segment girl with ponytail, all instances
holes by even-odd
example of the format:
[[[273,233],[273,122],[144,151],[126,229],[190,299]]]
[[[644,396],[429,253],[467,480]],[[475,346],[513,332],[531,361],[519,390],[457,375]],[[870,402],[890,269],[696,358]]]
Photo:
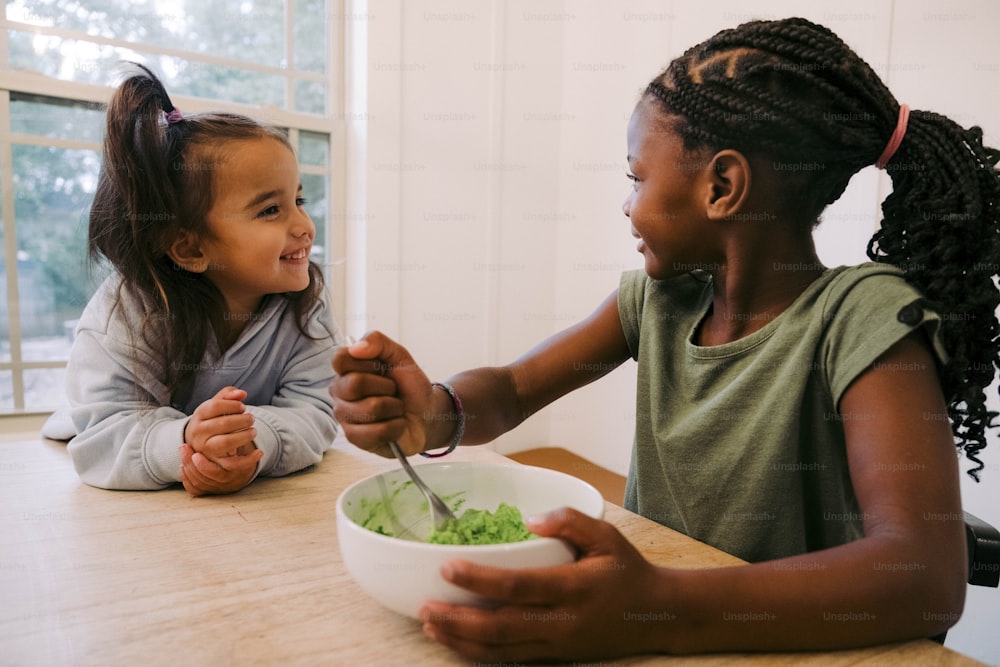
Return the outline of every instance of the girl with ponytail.
[[[422,610],[425,633],[473,659],[484,661],[587,660],[638,653],[834,649],[940,635],[960,617],[968,575],[959,482],[959,455],[965,453],[971,475],[980,475],[987,428],[994,424],[984,396],[998,362],[997,280],[1000,231],[998,152],[982,145],[982,132],[897,102],[871,68],[830,30],[801,19],[746,23],[691,48],[648,84],[628,124],[627,147],[632,188],[622,207],[646,267],[623,275],[619,287],[587,320],[545,341],[508,366],[468,370],[449,379],[450,392],[436,391],[403,347],[377,332],[333,355],[335,412],[351,442],[386,455],[386,440],[396,440],[409,454],[446,445],[488,442],[557,398],[633,359],[638,363],[635,439],[624,504],[635,512],[742,558],[747,565],[701,570],[653,566],[611,526],[567,509],[529,520],[531,531],[571,542],[580,556],[578,562],[544,570],[496,570],[454,560],[442,569],[446,580],[495,601],[488,610],[428,602]],[[852,175],[869,164],[887,169],[894,191],[883,204],[884,220],[868,247],[872,261],[853,267],[825,267],[818,259],[812,235],[825,207],[840,197]],[[388,376],[367,377],[388,366]]]
[[[338,337],[319,267],[308,259],[316,229],[306,213],[295,155],[283,132],[243,116],[226,113],[183,114],[171,101],[160,80],[144,66],[118,86],[108,106],[102,170],[90,214],[89,249],[93,262],[107,262],[113,270],[81,315],[68,366],[69,414],[54,414],[42,434],[71,439],[68,448],[81,479],[91,485],[113,489],[160,489],[180,482],[192,495],[235,492],[258,476],[281,476],[315,464],[336,435],[327,386],[332,376],[327,362]]]

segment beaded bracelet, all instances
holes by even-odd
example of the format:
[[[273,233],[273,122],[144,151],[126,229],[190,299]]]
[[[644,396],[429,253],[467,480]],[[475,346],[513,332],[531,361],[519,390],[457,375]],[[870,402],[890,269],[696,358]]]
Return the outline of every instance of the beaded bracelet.
[[[455,409],[457,425],[455,435],[449,444],[447,449],[441,453],[433,454],[421,451],[421,455],[428,458],[435,458],[444,456],[452,452],[458,445],[463,438],[466,424],[466,417],[461,400],[453,387],[446,383],[433,382],[431,387],[440,387],[448,393],[452,400]]]

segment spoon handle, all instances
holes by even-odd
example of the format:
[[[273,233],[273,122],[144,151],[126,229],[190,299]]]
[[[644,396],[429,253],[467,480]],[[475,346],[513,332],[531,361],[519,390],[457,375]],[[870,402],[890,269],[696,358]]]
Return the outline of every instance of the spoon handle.
[[[435,528],[439,529],[443,528],[449,519],[456,519],[455,515],[439,496],[430,489],[416,473],[410,464],[402,450],[396,441],[390,441],[388,444],[410,478],[427,499],[430,507]]]

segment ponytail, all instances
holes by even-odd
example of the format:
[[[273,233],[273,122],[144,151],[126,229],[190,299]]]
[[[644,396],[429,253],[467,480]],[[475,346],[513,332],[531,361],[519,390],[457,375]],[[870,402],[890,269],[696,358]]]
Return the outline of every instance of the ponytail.
[[[102,169],[90,213],[89,236],[89,251],[92,259],[106,258],[116,270],[124,275],[145,293],[158,296],[163,308],[169,311],[169,303],[163,285],[165,267],[155,259],[162,256],[169,243],[167,232],[174,228],[178,213],[175,184],[171,179],[171,162],[176,161],[177,143],[169,141],[164,130],[164,113],[175,109],[161,82],[145,66],[134,64],[141,72],[126,79],[116,91],[107,107]]]
[[[916,110],[910,116],[909,127],[896,155],[886,166],[894,188],[882,205],[884,220],[869,244],[868,253],[873,260],[891,263],[902,268],[907,279],[925,295],[929,306],[941,314],[941,337],[951,359],[941,370],[943,388],[949,400],[949,414],[958,445],[977,466],[968,472],[977,482],[984,465],[977,455],[986,445],[985,432],[997,414],[986,408],[984,390],[992,383],[1000,354],[1000,328],[996,317],[1000,295],[993,278],[1000,272],[1000,181],[996,167],[1000,157],[1000,151],[983,146],[981,128],[965,130],[944,116]]]

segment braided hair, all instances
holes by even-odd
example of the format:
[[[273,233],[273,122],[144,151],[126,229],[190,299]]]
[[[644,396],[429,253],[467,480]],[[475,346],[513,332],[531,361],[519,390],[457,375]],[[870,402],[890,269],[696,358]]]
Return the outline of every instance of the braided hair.
[[[816,225],[824,208],[841,196],[853,174],[876,161],[896,128],[900,106],[873,69],[830,30],[797,17],[778,21],[754,21],[720,33],[685,52],[649,84],[643,96],[655,100],[688,150],[731,148],[771,159],[775,168],[787,171],[782,205]],[[985,392],[1000,364],[1000,327],[996,314],[1000,296],[995,280],[1000,270],[1000,177],[997,167],[1000,151],[983,146],[981,128],[964,129],[946,117],[926,111],[913,110],[899,148],[885,165],[894,190],[882,203],[883,221],[867,246],[870,259],[895,265],[925,297],[924,305],[941,314],[940,335],[950,359],[939,371],[956,445],[977,466],[967,471],[977,482],[984,465],[977,455],[986,445],[985,432],[998,413],[987,410]]]

